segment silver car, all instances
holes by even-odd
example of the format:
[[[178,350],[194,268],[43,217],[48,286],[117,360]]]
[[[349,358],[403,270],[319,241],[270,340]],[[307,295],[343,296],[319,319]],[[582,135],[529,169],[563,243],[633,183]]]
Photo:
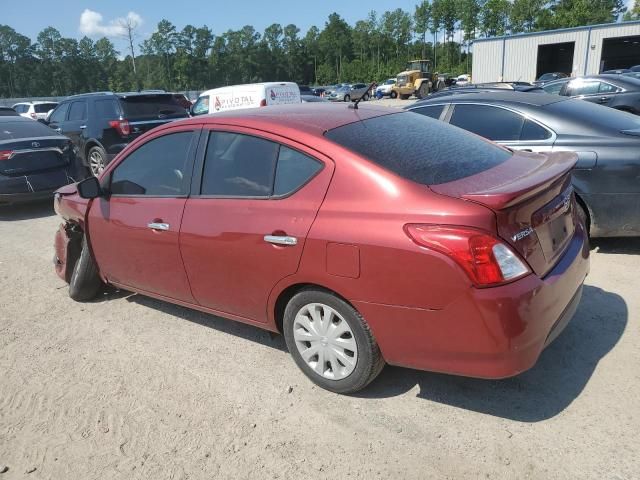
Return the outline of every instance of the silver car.
[[[325,98],[332,101],[341,101],[348,102],[357,100],[361,98],[362,100],[367,101],[369,98],[369,92],[368,85],[363,83],[357,83],[355,84],[342,86],[332,91],[327,95],[325,93]]]

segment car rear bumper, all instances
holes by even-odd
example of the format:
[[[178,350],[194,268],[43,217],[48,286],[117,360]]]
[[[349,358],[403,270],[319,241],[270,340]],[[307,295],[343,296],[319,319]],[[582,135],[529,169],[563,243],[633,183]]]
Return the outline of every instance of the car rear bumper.
[[[0,204],[10,204],[30,202],[41,200],[53,197],[53,193],[62,186],[72,183],[76,181],[72,176],[70,169],[63,169],[17,177],[8,177],[0,176]]]
[[[483,289],[470,288],[467,294],[440,310],[421,309],[357,302],[353,303],[370,325],[386,361],[391,364],[425,370],[485,378],[502,378],[516,375],[530,368],[535,364],[543,349],[559,335],[573,316],[579,304],[584,280],[589,270],[589,250],[588,241],[583,229],[579,228],[559,263],[543,279],[532,274],[518,281],[499,287]]]

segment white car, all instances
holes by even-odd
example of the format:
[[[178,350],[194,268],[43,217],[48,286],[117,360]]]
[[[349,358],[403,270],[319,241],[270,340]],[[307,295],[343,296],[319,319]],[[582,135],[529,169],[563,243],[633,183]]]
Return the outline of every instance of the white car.
[[[24,117],[36,120],[44,120],[46,117],[48,112],[55,108],[58,104],[57,102],[37,101],[30,102],[21,102],[13,105],[13,109],[19,114]]]
[[[191,115],[212,114],[232,110],[286,104],[301,104],[301,97],[298,85],[292,82],[268,82],[261,83],[237,85],[218,88],[206,91],[201,94],[191,109]]]
[[[376,95],[377,97],[380,92],[383,96],[389,96],[391,93],[393,87],[396,83],[396,78],[389,78],[391,79],[387,79],[384,83],[377,87],[376,91]]]
[[[466,74],[464,74],[457,77],[455,85],[460,86],[470,85],[471,81],[470,76]]]

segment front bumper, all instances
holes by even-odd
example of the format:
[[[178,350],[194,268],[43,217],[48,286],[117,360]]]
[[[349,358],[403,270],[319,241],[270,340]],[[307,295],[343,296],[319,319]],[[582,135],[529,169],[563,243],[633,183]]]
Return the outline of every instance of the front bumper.
[[[59,188],[63,186],[78,181],[73,176],[74,173],[70,167],[52,171],[26,175],[18,177],[8,177],[0,176],[0,204],[13,204],[30,202],[42,200],[53,197],[53,193]]]
[[[355,306],[368,322],[387,363],[413,368],[483,378],[503,378],[513,376],[529,369],[535,364],[543,349],[559,335],[575,313],[581,297],[583,282],[589,270],[589,245],[584,229],[578,228],[567,250],[557,265],[543,279],[531,274],[516,282],[498,287],[482,289],[470,288],[466,294],[441,310],[433,310],[355,302]]]

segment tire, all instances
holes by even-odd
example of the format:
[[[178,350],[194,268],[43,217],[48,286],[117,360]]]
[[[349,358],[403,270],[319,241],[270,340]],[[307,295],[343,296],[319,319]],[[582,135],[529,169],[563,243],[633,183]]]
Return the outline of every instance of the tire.
[[[405,100],[409,99],[410,95],[408,94],[401,94],[400,97],[401,100]]]
[[[98,146],[93,146],[89,151],[87,155],[87,161],[90,173],[94,176],[98,176],[102,172],[106,166],[107,162],[107,157],[106,152],[102,148]]]
[[[362,98],[363,101],[368,101],[369,99],[370,98],[368,93],[365,93]]]
[[[391,99],[396,99],[398,95],[396,91],[391,91],[390,95],[389,95]]]
[[[350,102],[351,100],[351,98],[349,94],[348,94],[344,96],[344,102]]]
[[[427,97],[429,93],[429,89],[428,82],[424,82],[420,85],[417,96],[419,100]]]
[[[69,286],[69,296],[74,300],[80,302],[91,300],[96,296],[102,285],[102,282],[98,274],[97,266],[91,255],[87,239],[85,234],[82,243],[82,250],[73,270]]]
[[[380,373],[385,363],[378,346],[371,331],[361,315],[350,305],[335,295],[325,291],[309,288],[298,293],[288,303],[284,313],[283,328],[287,347],[297,365],[309,379],[322,388],[337,393],[347,394],[361,390],[366,386]],[[310,350],[311,356],[305,360],[302,353]],[[324,325],[322,318],[329,314],[329,321]],[[307,337],[316,341],[304,341]],[[315,318],[311,312],[317,312]]]
[[[445,88],[446,85],[445,84],[442,80],[439,80],[436,84],[436,86],[435,91],[439,91]]]

